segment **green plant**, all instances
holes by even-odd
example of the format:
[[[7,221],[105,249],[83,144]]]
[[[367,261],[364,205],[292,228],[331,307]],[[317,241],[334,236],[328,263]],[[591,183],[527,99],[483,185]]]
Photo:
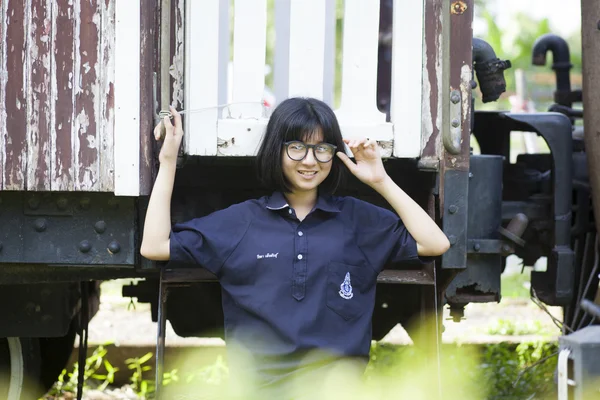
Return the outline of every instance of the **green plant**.
[[[118,370],[106,358],[108,351],[106,347],[109,343],[98,346],[90,357],[87,358],[84,367],[84,391],[92,387],[101,391],[105,389],[114,382],[115,374]],[[75,363],[73,367],[73,372],[68,372],[65,368],[58,378],[58,380],[48,394],[52,396],[59,396],[68,393],[76,393],[79,373],[79,363]],[[106,372],[101,373],[102,366]]]
[[[506,319],[498,319],[488,328],[487,333],[491,335],[521,335],[540,334],[544,335],[549,333],[543,326],[540,320],[528,321],[517,321]]]

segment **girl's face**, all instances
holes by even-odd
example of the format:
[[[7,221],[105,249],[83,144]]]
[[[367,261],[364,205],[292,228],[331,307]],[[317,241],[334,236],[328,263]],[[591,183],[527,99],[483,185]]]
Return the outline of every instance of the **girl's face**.
[[[309,148],[305,158],[299,161],[295,161],[288,156],[288,152],[285,148],[282,152],[282,167],[284,175],[289,183],[293,193],[306,192],[316,190],[319,185],[327,178],[331,170],[333,159],[327,162],[320,162],[316,160],[313,148]],[[302,143],[309,145],[315,145],[321,143],[324,139],[320,132],[312,135]],[[291,153],[295,150],[290,149]]]

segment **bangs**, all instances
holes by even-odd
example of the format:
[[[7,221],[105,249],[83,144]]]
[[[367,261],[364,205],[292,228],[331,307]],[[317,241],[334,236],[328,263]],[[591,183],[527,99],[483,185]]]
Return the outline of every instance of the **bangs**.
[[[283,123],[282,129],[284,133],[283,137],[285,142],[292,141],[301,141],[306,142],[313,141],[324,142],[336,145],[337,143],[336,136],[332,128],[331,124],[328,124],[325,118],[321,118],[311,105],[307,104],[306,106],[299,109]]]

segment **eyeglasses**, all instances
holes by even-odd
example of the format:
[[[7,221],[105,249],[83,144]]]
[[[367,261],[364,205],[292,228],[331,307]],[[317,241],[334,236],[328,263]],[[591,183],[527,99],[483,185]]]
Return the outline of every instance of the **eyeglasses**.
[[[288,157],[295,161],[302,161],[307,156],[309,148],[313,148],[313,155],[318,162],[325,163],[331,161],[335,153],[337,146],[327,143],[321,143],[313,145],[310,145],[300,141],[292,141],[284,143]]]

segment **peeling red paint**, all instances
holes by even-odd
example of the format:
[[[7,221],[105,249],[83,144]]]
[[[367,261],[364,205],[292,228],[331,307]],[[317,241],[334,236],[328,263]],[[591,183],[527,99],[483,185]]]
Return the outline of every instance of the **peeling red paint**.
[[[6,12],[6,69],[8,78],[5,93],[4,91],[6,116],[5,156],[3,169],[4,179],[3,185],[5,190],[25,190],[25,175],[27,155],[27,120],[26,99],[27,87],[25,60],[25,54],[27,41],[26,16],[27,3],[19,1],[8,1]]]
[[[0,190],[68,191],[72,190],[91,191],[112,191],[114,187],[113,137],[114,133],[114,74],[115,0],[0,0]]]
[[[31,0],[30,17],[28,63],[29,73],[28,110],[28,120],[29,126],[28,133],[27,190],[50,190],[50,85],[51,63],[51,38],[52,0]]]

